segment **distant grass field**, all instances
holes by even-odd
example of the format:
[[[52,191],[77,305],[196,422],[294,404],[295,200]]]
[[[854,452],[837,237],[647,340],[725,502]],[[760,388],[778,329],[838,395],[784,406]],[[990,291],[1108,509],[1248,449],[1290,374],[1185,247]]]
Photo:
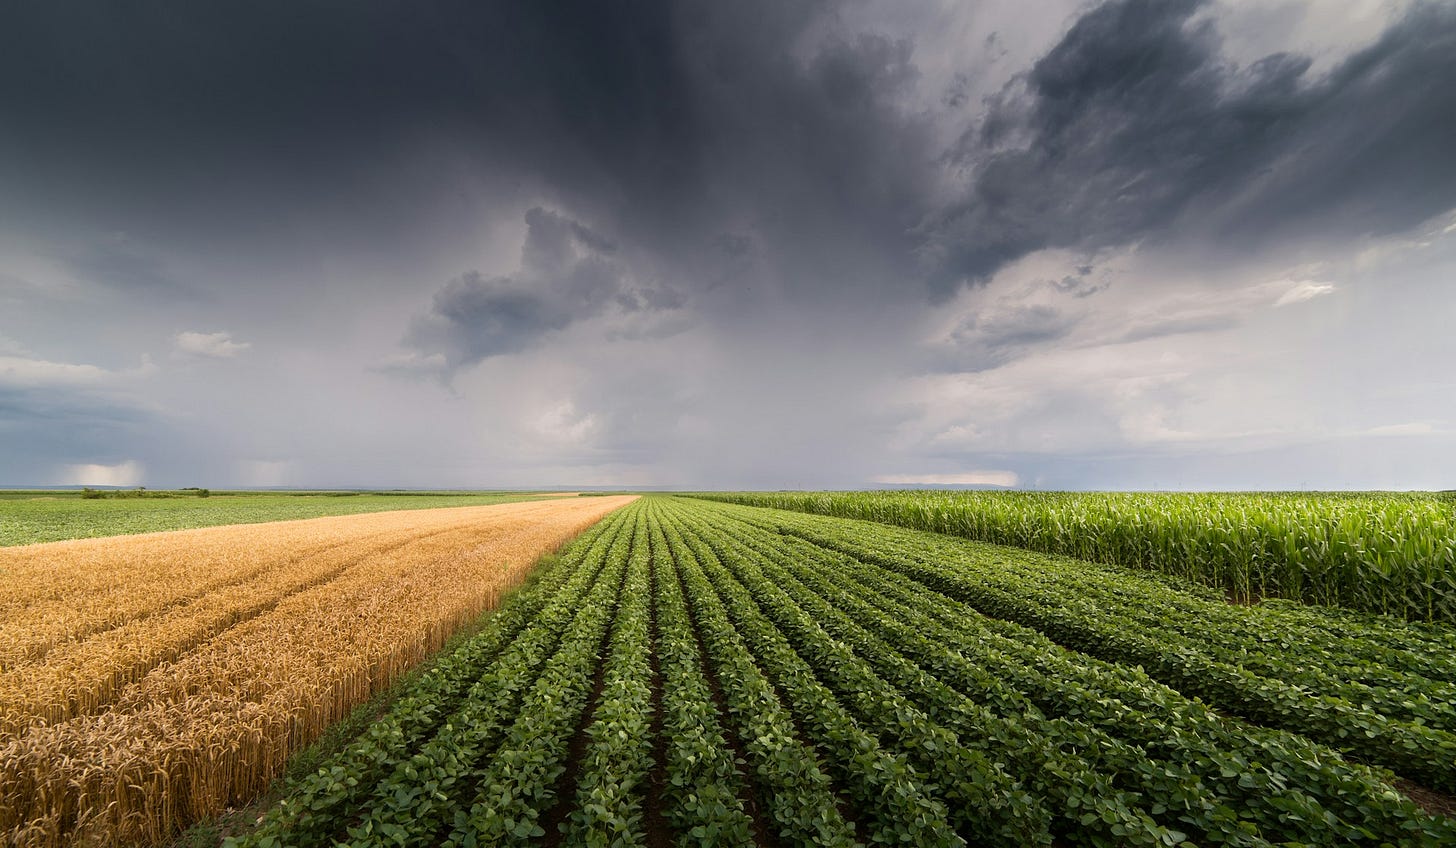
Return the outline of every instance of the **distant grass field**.
[[[500,492],[287,492],[216,492],[201,498],[194,492],[149,492],[141,498],[108,491],[105,497],[84,498],[79,491],[4,491],[0,493],[0,547],[63,540],[215,526],[398,510],[481,505],[523,501],[546,497],[546,493]]]

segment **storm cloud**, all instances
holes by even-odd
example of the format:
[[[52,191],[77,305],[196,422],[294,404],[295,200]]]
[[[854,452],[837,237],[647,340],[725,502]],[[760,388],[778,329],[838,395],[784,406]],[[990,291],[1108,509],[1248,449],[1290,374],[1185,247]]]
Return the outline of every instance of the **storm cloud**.
[[[548,485],[614,481],[695,485],[862,485],[912,472],[972,478],[990,468],[1032,485],[1117,485],[1114,456],[1143,456],[1146,481],[1173,449],[1282,450],[1313,464],[1317,444],[1372,430],[1440,440],[1456,409],[1429,402],[1447,377],[1421,368],[1391,393],[1388,421],[1337,402],[1383,350],[1431,363],[1454,351],[1425,337],[1445,306],[1456,198],[1456,4],[1414,0],[1369,9],[1280,0],[1058,0],[1032,10],[1014,2],[869,4],[857,0],[399,3],[262,2],[94,4],[63,0],[8,9],[0,35],[0,330],[26,347],[26,360],[123,375],[148,355],[156,373],[118,382],[92,407],[52,384],[8,390],[0,409],[0,483],[48,480],[46,468],[134,463],[159,481],[220,486],[277,467],[299,484]],[[1365,351],[1341,376],[1328,363]],[[71,420],[43,436],[36,421]]]
[[[1008,261],[1049,246],[1094,251],[1152,237],[1215,241],[1227,248],[1312,233],[1328,240],[1401,231],[1450,208],[1456,189],[1456,158],[1449,153],[1456,123],[1456,9],[1448,5],[1418,5],[1377,39],[1319,78],[1309,78],[1310,58],[1291,53],[1275,53],[1242,68],[1223,58],[1216,21],[1195,16],[1211,5],[1203,0],[1122,0],[1097,7],[1078,20],[1056,45],[993,100],[987,113],[951,155],[976,173],[969,190],[926,228],[941,286],[984,280]]]
[[[525,214],[528,231],[522,250],[520,270],[513,275],[487,279],[474,270],[449,282],[434,295],[429,312],[414,321],[405,343],[416,351],[410,362],[440,362],[446,374],[491,357],[521,352],[549,334],[611,311],[627,313],[679,310],[686,302],[682,294],[668,287],[636,286],[615,260],[615,244],[581,224],[552,211],[536,207]]]
[[[394,5],[142,3],[102,10],[64,3],[21,6],[0,41],[0,97],[10,121],[0,145],[11,190],[71,201],[85,187],[87,212],[121,205],[144,226],[269,228],[264,207],[365,235],[400,226],[411,191],[444,187],[415,179],[400,203],[379,203],[401,178],[400,164],[443,139],[507,191],[537,192],[699,279],[712,245],[736,238],[760,242],[781,285],[852,288],[864,279],[898,292],[919,282],[936,291],[986,278],[1010,260],[1048,247],[1104,248],[1152,236],[1264,240],[1296,231],[1330,236],[1397,232],[1448,208],[1456,180],[1449,144],[1456,128],[1456,12],[1447,4],[1420,4],[1326,74],[1311,76],[1309,57],[1278,52],[1241,67],[1226,58],[1208,0],[1114,0],[1088,10],[1039,58],[984,105],[947,92],[935,109],[908,108],[906,96],[920,80],[912,40],[834,30],[830,8],[812,3],[548,3],[434,3],[417,10]],[[77,256],[88,271],[136,288],[172,285],[156,261],[114,241]],[[352,194],[368,200],[372,209],[341,215],[337,204]],[[934,127],[961,127],[959,141],[937,148]],[[970,174],[947,198],[946,176]],[[215,201],[210,215],[194,219],[203,197]]]

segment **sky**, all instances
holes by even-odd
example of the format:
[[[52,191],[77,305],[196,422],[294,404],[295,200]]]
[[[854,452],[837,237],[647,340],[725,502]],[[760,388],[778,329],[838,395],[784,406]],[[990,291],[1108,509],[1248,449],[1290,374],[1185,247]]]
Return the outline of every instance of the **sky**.
[[[457,488],[607,486],[769,489],[945,484],[1072,489],[1456,488],[1456,3],[1419,0],[798,1],[565,2],[85,2],[14,3],[0,15],[0,485]]]

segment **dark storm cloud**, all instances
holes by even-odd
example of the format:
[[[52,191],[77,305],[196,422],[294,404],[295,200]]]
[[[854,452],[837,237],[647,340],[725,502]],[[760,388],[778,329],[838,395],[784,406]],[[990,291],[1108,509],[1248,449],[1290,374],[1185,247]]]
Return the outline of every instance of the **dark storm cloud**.
[[[976,169],[970,192],[926,227],[928,256],[941,289],[983,279],[1007,262],[1045,247],[1103,248],[1164,236],[1234,245],[1255,245],[1271,239],[1322,234],[1333,239],[1398,232],[1456,205],[1456,85],[1456,7],[1424,3],[1320,79],[1309,78],[1310,59],[1290,54],[1272,55],[1241,69],[1222,58],[1215,20],[1196,15],[1209,5],[1201,0],[1117,0],[1085,13],[1053,48],[995,99],[986,117],[954,153],[953,160]]]
[[[503,201],[549,202],[672,267],[699,286],[741,277],[739,260],[719,249],[739,238],[754,241],[756,266],[785,285],[903,283],[935,156],[921,118],[903,113],[899,101],[916,80],[911,43],[870,33],[807,37],[832,10],[832,3],[586,2],[378,4],[324,3],[139,3],[104,7],[63,1],[11,9],[0,33],[0,180],[16,203],[29,202],[31,227],[55,217],[142,232],[254,240],[273,249],[340,231],[374,243],[420,226],[421,190],[449,197],[451,174],[430,172],[431,185],[410,162],[441,137],[470,158]]]
[[[913,299],[983,280],[1007,262],[1048,246],[1094,251],[1163,237],[1235,247],[1296,235],[1335,238],[1395,232],[1451,206],[1456,195],[1456,11],[1448,4],[1420,4],[1370,45],[1314,79],[1307,58],[1281,53],[1240,68],[1223,58],[1216,21],[1204,0],[1114,0],[1086,11],[1049,50],[988,105],[968,103],[964,73],[924,99],[914,40],[835,28],[835,2],[435,2],[431,4],[266,2],[96,4],[63,1],[17,5],[0,28],[0,188],[35,228],[59,219],[156,238],[189,234],[199,246],[230,238],[264,253],[343,231],[374,247],[438,223],[457,176],[431,156],[429,142],[443,138],[470,160],[504,210],[545,202],[577,223],[531,235],[549,255],[565,239],[590,255],[556,271],[523,259],[530,281],[463,274],[445,287],[407,341],[458,366],[516,350],[605,308],[666,308],[650,298],[765,287],[798,291],[807,304],[829,295]],[[176,288],[157,259],[110,246],[70,260],[86,274],[146,292]],[[627,252],[675,294],[626,292],[618,278]],[[944,127],[971,126],[948,152],[933,141]],[[947,169],[971,175],[947,202]]]
[[[31,204],[32,227],[55,217],[113,227],[123,218],[140,230],[235,236],[287,244],[300,220],[318,229],[392,238],[417,222],[421,191],[450,197],[452,173],[416,163],[419,148],[441,138],[467,151],[484,172],[570,194],[607,196],[625,189],[691,183],[693,101],[682,88],[668,5],[645,0],[613,4],[438,2],[428,4],[316,2],[133,3],[101,6],[62,1],[11,8],[0,31],[0,183]],[[671,197],[661,196],[644,207],[669,216]]]
[[[410,334],[410,343],[424,350],[443,353],[446,363],[453,368],[497,355],[520,352],[545,333],[565,328],[575,319],[570,305],[539,293],[519,288],[517,282],[510,278],[485,279],[475,272],[470,272],[448,284],[435,295],[431,314],[421,321]]]
[[[53,483],[58,456],[73,461],[112,463],[131,458],[128,452],[137,450],[139,446],[175,439],[177,434],[150,412],[129,404],[82,389],[55,386],[33,387],[0,385],[0,469],[4,470],[3,482],[6,486]]]
[[[1377,17],[1301,0],[1290,13],[1327,45],[1362,38],[1360,51],[1322,64],[1284,53],[1237,67],[1219,40],[1253,18],[1214,0],[1109,0],[1061,21],[1043,4],[852,3],[847,0],[429,0],[50,1],[9,3],[0,24],[0,322],[4,332],[68,362],[113,362],[160,354],[154,378],[93,386],[98,406],[63,406],[49,387],[0,394],[0,468],[124,462],[230,475],[259,461],[388,481],[387,458],[422,459],[460,485],[478,485],[503,469],[526,478],[555,454],[602,469],[682,466],[684,479],[724,486],[866,481],[922,450],[1022,446],[1150,445],[1178,439],[1176,404],[1136,382],[1144,351],[1123,347],[1082,356],[1067,346],[1216,332],[1303,294],[1238,294],[1311,259],[1340,263],[1365,244],[1456,205],[1456,7],[1421,1],[1383,32],[1357,32]],[[235,334],[255,347],[230,365],[164,354],[183,331]],[[1346,398],[1362,360],[1311,370],[1310,395]],[[1305,294],[1339,290],[1364,328],[1358,276],[1334,268]],[[1401,350],[1421,332],[1373,324],[1368,351]],[[1257,343],[1313,313],[1267,313],[1246,336]],[[948,297],[1045,248],[996,283],[937,312]],[[1192,287],[1169,267],[1203,278],[1196,294],[1162,309],[1159,288]],[[126,398],[178,420],[112,421]],[[398,358],[377,368],[427,378],[389,381],[367,370],[397,346]],[[1429,419],[1428,385],[1397,424]],[[1248,408],[1279,412],[1278,381]],[[1410,325],[1425,328],[1440,310],[1410,307]],[[1334,297],[1320,321],[1343,321]],[[310,412],[279,419],[279,402]],[[927,345],[927,328],[955,328]],[[510,242],[525,213],[524,243]]]
[[[1053,343],[1067,337],[1077,325],[1079,318],[1052,305],[1019,303],[999,305],[968,316],[951,332],[949,340],[954,353],[943,366],[955,371],[970,372],[982,371],[1008,363],[1035,348]]]
[[[528,228],[518,273],[489,279],[472,270],[444,286],[434,295],[429,312],[416,320],[405,341],[427,361],[440,361],[446,374],[493,356],[522,352],[548,333],[602,315],[614,306],[625,312],[677,310],[685,303],[682,294],[669,288],[635,285],[613,258],[615,244],[578,222],[540,207],[529,210],[525,217]]]
[[[51,386],[36,388],[13,386],[0,386],[0,430],[10,431],[31,430],[42,432],[61,426],[102,435],[115,435],[116,428],[144,426],[153,420],[151,415],[135,407],[91,395],[87,392]]]

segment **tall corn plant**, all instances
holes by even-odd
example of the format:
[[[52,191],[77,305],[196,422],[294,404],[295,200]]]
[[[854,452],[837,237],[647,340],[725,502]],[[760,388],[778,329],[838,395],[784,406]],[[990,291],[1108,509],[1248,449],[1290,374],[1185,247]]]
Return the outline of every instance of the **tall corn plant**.
[[[702,496],[748,504],[863,519],[1160,572],[1219,588],[1240,603],[1275,596],[1429,621],[1456,622],[1456,493],[1110,493],[885,491],[859,492],[712,493]]]

